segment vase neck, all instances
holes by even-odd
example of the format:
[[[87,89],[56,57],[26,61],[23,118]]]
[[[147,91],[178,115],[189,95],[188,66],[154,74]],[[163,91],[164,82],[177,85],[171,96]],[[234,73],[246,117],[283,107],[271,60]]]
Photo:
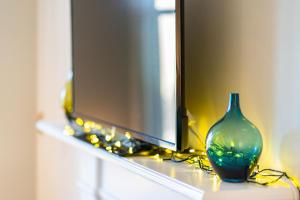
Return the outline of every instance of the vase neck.
[[[239,101],[239,94],[237,93],[231,93],[230,96],[229,101],[228,108],[227,112],[234,112],[238,114],[241,114],[241,111]]]

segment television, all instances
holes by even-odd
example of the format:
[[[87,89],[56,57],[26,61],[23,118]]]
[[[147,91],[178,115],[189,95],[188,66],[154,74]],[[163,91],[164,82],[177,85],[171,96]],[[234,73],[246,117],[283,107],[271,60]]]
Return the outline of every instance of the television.
[[[117,128],[122,132],[129,131],[136,138],[172,150],[181,150],[186,148],[187,132],[187,119],[184,98],[184,68],[182,63],[184,59],[183,46],[183,5],[182,0],[71,0],[72,26],[72,55],[73,77],[73,106],[74,116]]]

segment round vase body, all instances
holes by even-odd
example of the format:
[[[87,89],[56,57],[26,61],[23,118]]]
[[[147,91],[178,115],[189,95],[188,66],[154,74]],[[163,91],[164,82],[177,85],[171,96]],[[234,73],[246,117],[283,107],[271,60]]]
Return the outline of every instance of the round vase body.
[[[223,181],[232,182],[241,182],[246,181],[255,166],[256,165],[262,151],[263,144],[261,135],[258,129],[248,120],[244,117],[240,109],[239,102],[239,94],[233,92],[230,96],[228,110],[224,117],[214,125],[209,131],[206,140],[206,149],[208,157],[215,171]]]

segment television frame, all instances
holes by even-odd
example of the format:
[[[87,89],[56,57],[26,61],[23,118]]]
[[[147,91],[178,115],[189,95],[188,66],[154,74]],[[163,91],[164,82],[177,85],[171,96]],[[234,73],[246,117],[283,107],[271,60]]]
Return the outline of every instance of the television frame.
[[[107,125],[114,126],[118,129],[125,131],[129,131],[134,138],[157,145],[161,147],[176,151],[180,151],[187,148],[188,128],[188,120],[187,113],[185,105],[185,70],[184,65],[185,61],[184,38],[184,0],[175,0],[176,4],[175,8],[176,28],[176,141],[175,143],[156,138],[145,133],[138,132],[118,125],[113,123],[91,117],[81,113],[76,112],[74,105],[75,105],[75,90],[74,77],[72,80],[72,94],[73,109],[72,116],[76,118],[78,117],[86,120],[90,120],[96,123],[103,123]],[[75,67],[73,63],[74,50],[73,29],[73,0],[70,0],[71,6],[71,58],[72,68],[73,74]]]

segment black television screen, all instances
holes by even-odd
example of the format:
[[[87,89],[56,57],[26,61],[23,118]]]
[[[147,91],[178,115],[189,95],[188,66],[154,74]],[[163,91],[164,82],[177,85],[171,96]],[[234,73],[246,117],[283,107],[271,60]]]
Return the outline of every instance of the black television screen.
[[[132,133],[134,137],[160,146],[175,150],[183,148],[186,121],[183,103],[181,74],[182,70],[180,63],[181,56],[180,41],[181,30],[180,25],[181,19],[180,15],[181,5],[180,0],[72,0],[72,45],[73,87],[74,115],[80,117],[109,125]]]

